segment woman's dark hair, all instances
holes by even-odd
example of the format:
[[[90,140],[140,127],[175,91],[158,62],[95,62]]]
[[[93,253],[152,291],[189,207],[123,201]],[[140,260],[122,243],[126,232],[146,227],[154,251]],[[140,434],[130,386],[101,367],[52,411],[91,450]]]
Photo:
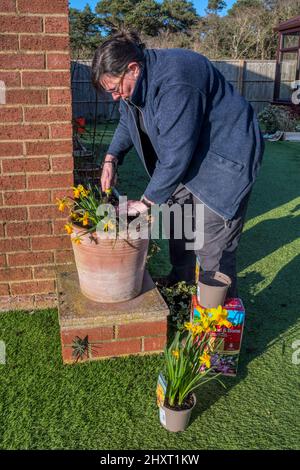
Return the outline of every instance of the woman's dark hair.
[[[101,88],[100,82],[101,78],[104,74],[110,74],[114,76],[119,76],[126,71],[129,63],[133,61],[142,64],[144,60],[144,55],[143,51],[145,46],[141,41],[138,34],[133,31],[121,31],[112,35],[101,44],[97,49],[94,55],[92,63],[92,82],[95,88]]]

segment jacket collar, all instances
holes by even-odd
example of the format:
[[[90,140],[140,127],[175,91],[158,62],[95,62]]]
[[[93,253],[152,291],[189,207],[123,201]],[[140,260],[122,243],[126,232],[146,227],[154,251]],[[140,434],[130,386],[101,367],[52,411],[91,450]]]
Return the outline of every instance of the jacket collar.
[[[134,104],[134,105],[143,107],[145,104],[147,89],[147,52],[145,51],[144,55],[145,59],[143,64],[141,66],[141,71],[139,76],[137,80],[131,97],[129,101]]]

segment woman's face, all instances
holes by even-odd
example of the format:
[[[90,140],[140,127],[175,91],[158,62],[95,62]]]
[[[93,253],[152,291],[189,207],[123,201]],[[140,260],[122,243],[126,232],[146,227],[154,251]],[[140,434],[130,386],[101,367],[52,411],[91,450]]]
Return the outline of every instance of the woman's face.
[[[114,100],[125,99],[130,98],[134,90],[135,84],[140,72],[140,67],[138,63],[132,61],[128,66],[127,70],[123,74],[118,77],[108,74],[104,74],[101,80],[101,85],[107,92],[111,94]]]

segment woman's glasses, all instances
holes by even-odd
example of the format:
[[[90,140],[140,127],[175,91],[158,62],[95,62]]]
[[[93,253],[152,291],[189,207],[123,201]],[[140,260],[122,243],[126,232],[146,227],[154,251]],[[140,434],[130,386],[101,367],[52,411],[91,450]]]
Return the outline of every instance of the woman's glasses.
[[[121,93],[120,88],[124,79],[125,76],[127,72],[127,69],[122,75],[119,81],[116,86],[112,89],[104,89],[107,93],[111,94],[116,93],[120,94]]]

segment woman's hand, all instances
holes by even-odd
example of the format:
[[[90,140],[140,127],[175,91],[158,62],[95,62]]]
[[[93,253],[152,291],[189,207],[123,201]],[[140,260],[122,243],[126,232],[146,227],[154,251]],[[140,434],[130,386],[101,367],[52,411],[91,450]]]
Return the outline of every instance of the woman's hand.
[[[128,200],[127,206],[128,216],[137,216],[140,214],[147,213],[148,209],[147,205],[140,201],[130,200]]]
[[[118,162],[117,158],[112,155],[108,154],[107,154],[103,163],[102,171],[101,176],[101,188],[103,192],[115,186],[117,182],[117,166]]]

